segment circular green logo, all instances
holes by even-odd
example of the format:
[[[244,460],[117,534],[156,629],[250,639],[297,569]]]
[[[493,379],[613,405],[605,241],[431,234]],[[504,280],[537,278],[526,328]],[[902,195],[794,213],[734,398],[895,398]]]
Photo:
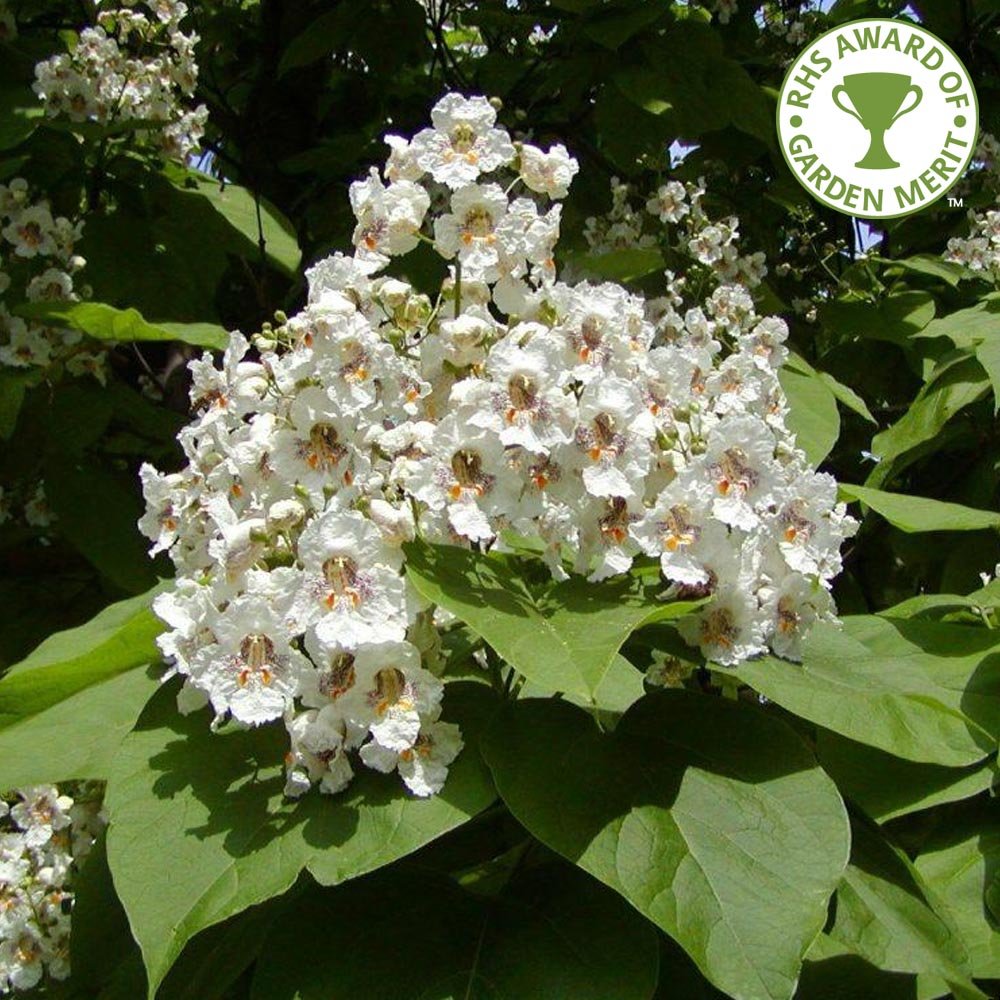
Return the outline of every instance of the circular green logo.
[[[810,42],[787,71],[778,102],[777,125],[782,153],[795,176],[814,198],[839,212],[868,219],[886,219],[909,215],[940,199],[960,180],[973,155],[978,137],[979,112],[976,92],[967,69],[948,45],[918,24],[892,19],[862,19],[841,25]]]

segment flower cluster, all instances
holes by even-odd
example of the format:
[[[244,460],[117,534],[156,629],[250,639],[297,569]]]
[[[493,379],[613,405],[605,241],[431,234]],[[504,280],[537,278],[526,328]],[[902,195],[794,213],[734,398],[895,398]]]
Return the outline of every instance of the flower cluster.
[[[455,727],[438,721],[443,687],[431,671],[436,638],[432,608],[423,607],[402,573],[406,539],[503,550],[529,539],[559,579],[576,572],[597,581],[626,572],[639,555],[658,559],[671,596],[712,595],[714,599],[682,625],[683,634],[716,661],[732,664],[769,649],[793,657],[809,623],[834,613],[828,583],[840,568],[839,543],[853,529],[830,476],[814,474],[784,424],[785,403],[776,374],[786,355],[784,322],[757,315],[735,244],[735,225],[687,242],[715,280],[699,305],[684,304],[684,280],[672,278],[666,297],[647,302],[612,282],[569,285],[557,279],[554,257],[562,198],[578,166],[561,146],[546,151],[509,139],[488,100],[451,94],[433,108],[433,125],[410,140],[390,135],[387,167],[352,185],[355,255],[329,257],[310,270],[308,307],[253,341],[234,333],[219,369],[208,356],[192,364],[195,421],[180,434],[189,465],[174,475],[142,469],[148,509],[140,527],[178,566],[179,586],[154,606],[170,627],[161,644],[184,680],[182,707],[209,699],[216,713],[251,725],[284,718],[290,734],[289,792],[319,781],[328,792],[345,786],[355,759],[383,771],[396,769],[417,795],[437,790],[461,743]],[[424,240],[449,262],[449,275],[434,299],[381,270]],[[678,184],[656,195],[660,213],[697,217],[699,200]]]
[[[739,11],[739,4],[738,0],[704,0],[704,5],[712,14],[716,16],[721,24],[728,24],[731,20]]]
[[[968,238],[957,237],[950,239],[944,256],[947,261],[961,264],[990,281],[1000,281],[1000,197],[996,207],[980,212],[969,210],[971,229]],[[995,196],[1000,188],[1000,141],[984,130],[981,134],[973,160],[975,169],[972,176],[979,181],[982,191]]]
[[[631,188],[617,177],[612,177],[610,182],[611,196],[611,206],[607,213],[600,216],[591,216],[586,219],[583,234],[591,251],[596,254],[610,253],[624,249],[646,249],[656,245],[658,239],[652,234],[643,232],[645,219],[641,210],[633,207],[630,202]],[[676,186],[681,190],[682,199],[686,196],[684,186],[672,181],[671,184],[661,189],[665,194]],[[689,207],[685,203],[684,211]],[[679,216],[672,221],[679,221]]]
[[[184,162],[199,146],[207,118],[207,107],[189,108],[183,102],[194,94],[198,73],[194,51],[198,36],[181,31],[180,23],[187,14],[187,6],[179,0],[161,0],[141,6],[133,0],[126,0],[123,6],[110,8],[103,4],[97,13],[98,26],[83,29],[73,50],[53,56],[35,66],[34,90],[43,101],[49,116],[66,115],[72,122],[148,122],[159,127],[154,131],[166,154]]]
[[[587,218],[583,233],[593,254],[610,254],[622,250],[663,248],[677,252],[688,259],[691,266],[706,268],[711,272],[707,277],[714,282],[736,283],[753,289],[760,284],[767,272],[764,253],[741,255],[739,247],[739,220],[733,216],[720,220],[712,220],[704,209],[705,182],[702,177],[697,184],[668,180],[645,198],[645,212],[631,204],[632,189],[614,176],[611,180],[611,209],[602,216]],[[668,295],[683,289],[684,280],[668,272]],[[650,216],[659,223],[654,233],[648,230]]]
[[[69,975],[69,934],[73,901],[72,882],[78,862],[87,855],[103,824],[95,790],[82,785],[76,801],[53,786],[38,786],[19,790],[0,800],[0,996],[34,987],[47,975],[61,981]]]
[[[48,200],[33,195],[25,178],[15,178],[7,184],[0,184],[0,364],[16,367],[46,367],[57,355],[65,356],[68,370],[75,374],[90,373],[103,378],[103,354],[78,347],[83,336],[74,330],[58,329],[12,315],[3,302],[7,295],[18,302],[77,301],[74,279],[86,262],[73,251],[82,234],[82,224],[54,214]]]
[[[945,259],[963,265],[992,281],[1000,281],[1000,203],[997,208],[980,213],[970,212],[971,230],[968,238],[955,237],[949,241]]]

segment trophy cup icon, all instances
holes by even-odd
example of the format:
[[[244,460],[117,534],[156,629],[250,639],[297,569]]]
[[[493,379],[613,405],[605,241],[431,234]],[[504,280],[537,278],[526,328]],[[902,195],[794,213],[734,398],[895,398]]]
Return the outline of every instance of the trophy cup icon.
[[[870,72],[845,76],[843,83],[833,88],[832,99],[838,108],[857,119],[871,135],[870,147],[865,155],[855,166],[870,169],[890,169],[900,166],[888,153],[885,144],[885,134],[899,118],[912,111],[921,103],[923,92],[907,75],[891,73]],[[917,98],[907,107],[902,107],[911,93]],[[853,107],[847,106],[841,101],[845,94]]]

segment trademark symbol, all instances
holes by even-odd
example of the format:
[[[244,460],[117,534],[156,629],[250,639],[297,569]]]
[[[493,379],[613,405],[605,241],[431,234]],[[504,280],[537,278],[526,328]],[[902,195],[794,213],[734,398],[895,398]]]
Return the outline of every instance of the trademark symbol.
[[[964,198],[958,198],[949,196],[948,201],[949,207],[954,208],[964,208]]]

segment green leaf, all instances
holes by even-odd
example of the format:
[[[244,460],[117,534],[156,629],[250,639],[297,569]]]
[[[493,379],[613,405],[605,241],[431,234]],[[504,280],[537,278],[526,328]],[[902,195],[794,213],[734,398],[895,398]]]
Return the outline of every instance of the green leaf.
[[[938,617],[956,612],[969,611],[974,612],[978,617],[981,610],[989,611],[1000,608],[1000,580],[991,580],[989,583],[967,595],[943,594],[921,594],[903,601],[879,613],[881,616],[893,618],[911,618],[923,616]]]
[[[1000,930],[994,917],[988,912],[984,893],[1000,871],[1000,803],[986,797],[948,814],[947,822],[938,825],[923,844],[914,864],[936,906],[951,922],[958,931],[969,957],[969,968],[976,978],[1000,979]]]
[[[839,490],[842,499],[861,502],[879,513],[891,524],[907,533],[942,531],[974,531],[1000,527],[1000,514],[991,511],[979,510],[948,502],[873,489],[866,487],[840,483]]]
[[[33,373],[20,371],[13,369],[5,369],[0,372],[0,440],[8,440],[15,430],[22,403],[27,389],[36,382],[37,378]]]
[[[620,654],[613,659],[611,666],[591,699],[572,694],[563,695],[569,701],[586,709],[596,708],[601,714],[601,720],[613,725],[617,718],[645,694],[644,674],[624,656]],[[551,693],[549,689],[529,681],[521,688],[520,697],[526,698],[547,696]]]
[[[102,303],[37,302],[20,305],[14,311],[17,315],[53,325],[64,326],[101,341],[124,342],[155,341],[178,341],[215,349],[224,349],[228,343],[228,334],[222,327],[208,323],[150,323],[134,308],[121,310]]]
[[[847,862],[849,839],[846,811],[834,786],[793,731],[780,721],[747,704],[681,691],[646,697],[626,713],[613,735],[603,735],[583,710],[557,700],[521,700],[495,719],[483,746],[500,794],[516,818],[537,838],[616,890],[683,947],[709,980],[730,995],[750,1000],[792,997],[803,955],[826,920],[827,902]]]
[[[849,299],[835,300],[820,307],[819,315],[822,325],[846,339],[859,337],[887,341],[901,345],[925,328],[935,315],[936,307],[934,298],[930,293],[922,291],[908,291],[886,297],[875,303],[860,299]]]
[[[995,923],[1000,923],[1000,870],[994,870],[992,873],[987,875],[987,883],[984,895],[986,906],[989,914]]]
[[[748,661],[735,668],[715,668],[734,675],[794,714],[858,741],[908,760],[959,767],[979,762],[995,747],[1000,728],[1000,637],[987,630],[936,622],[847,615],[840,628],[826,623],[816,624],[804,642],[801,665],[769,657]]]
[[[107,861],[106,836],[101,836],[88,854],[74,885],[73,931],[70,938],[72,975],[71,984],[79,995],[126,1000],[140,995],[145,985],[141,963],[124,913],[115,893]]]
[[[774,115],[773,104],[743,66],[725,55],[721,38],[711,27],[694,19],[687,19],[670,26],[661,34],[647,33],[641,41],[642,61],[630,60],[614,71],[612,78],[617,88],[636,106],[651,114],[667,116],[679,134],[693,138],[731,126],[770,145],[774,142]]]
[[[936,319],[923,330],[920,336],[929,338],[938,337],[947,337],[959,348],[968,348],[980,343],[1000,340],[998,329],[1000,322],[1000,293],[987,296],[975,305]]]
[[[207,200],[211,207],[235,229],[256,246],[263,240],[267,259],[287,274],[294,275],[301,261],[301,255],[296,234],[290,222],[266,199],[255,197],[253,193],[238,185],[221,182],[217,179],[190,169],[184,170],[172,164],[166,174],[176,186],[187,192],[196,192]]]
[[[924,616],[931,617],[965,609],[974,609],[980,606],[969,597],[949,594],[921,594],[903,601],[885,610],[878,612],[880,616],[892,618],[912,618]]]
[[[658,4],[638,3],[626,7],[611,5],[597,7],[593,13],[585,19],[583,26],[584,33],[597,44],[612,51],[616,51],[629,39],[658,21],[665,15],[666,9]]]
[[[322,884],[331,885],[365,874],[406,855],[471,818],[492,802],[496,794],[476,748],[476,738],[495,702],[489,690],[482,685],[456,683],[446,688],[444,716],[460,723],[466,744],[439,796],[421,800],[406,793],[398,778],[361,768],[348,790],[333,798],[314,792],[294,803],[283,798],[283,759],[288,738],[280,725],[220,734],[211,732],[205,712],[183,717],[177,712],[172,687],[158,695],[123,744],[110,774],[106,801],[110,822],[108,853],[115,884],[142,952],[152,996],[188,940],[201,930],[287,890],[305,868]]]
[[[43,642],[25,659],[11,667],[0,681],[0,729],[21,723],[86,689],[139,666],[159,661],[160,655],[154,640],[164,627],[149,609],[153,597],[163,587],[158,587],[145,594],[111,605],[83,626],[54,634]]]
[[[561,583],[533,578],[549,573],[540,562],[501,554],[480,555],[456,547],[414,543],[407,546],[407,578],[424,598],[449,610],[473,629],[513,668],[548,691],[563,691],[595,703],[596,694],[614,663],[619,650],[630,634],[642,625],[678,617],[698,606],[697,602],[659,603],[632,579],[608,580],[593,585],[577,575]]]
[[[126,593],[138,593],[151,587],[157,579],[156,569],[147,552],[148,544],[134,527],[144,511],[135,487],[134,473],[112,471],[88,455],[55,454],[47,457],[44,474],[47,499],[57,518],[60,535],[116,586]]]
[[[971,797],[989,789],[998,777],[997,762],[993,759],[963,768],[948,767],[905,760],[886,752],[845,738],[828,730],[820,729],[817,735],[817,754],[824,768],[836,782],[841,792],[859,806],[876,822],[883,823],[902,815]]]
[[[566,261],[579,269],[587,276],[610,281],[623,282],[634,281],[664,269],[665,261],[660,251],[653,249],[625,249],[596,254],[568,254]]]
[[[970,276],[969,270],[962,265],[944,260],[940,257],[927,254],[921,254],[902,259],[873,258],[878,262],[888,265],[890,271],[897,271],[914,273],[940,279],[953,287],[957,287],[961,280]]]
[[[19,145],[31,136],[44,117],[44,110],[36,95],[27,87],[0,88],[0,150],[7,150]]]
[[[86,688],[38,713],[0,729],[0,789],[5,789],[80,779],[106,779],[113,760],[123,739],[131,730],[144,706],[157,688],[160,669],[155,667],[147,670],[136,668]]]
[[[993,339],[979,343],[975,348],[975,355],[989,377],[994,396],[994,413],[1000,412],[1000,336]]]
[[[806,957],[798,990],[795,995],[795,1000],[915,1000],[915,978],[910,974],[889,972],[879,969],[824,933],[817,937]]]
[[[796,436],[796,442],[805,452],[810,464],[816,467],[825,459],[835,445],[840,433],[840,419],[835,396],[830,388],[816,373],[808,374],[786,367],[779,372],[779,379],[790,409],[785,423]]]
[[[73,1000],[136,1000],[148,991],[140,950],[133,939],[126,914],[116,893],[107,860],[105,837],[100,838],[91,850],[74,885],[74,920],[71,949]],[[159,1000],[232,1000],[229,988],[255,959],[265,943],[272,924],[281,919],[299,895],[295,888],[279,899],[247,910],[226,922],[198,935],[187,947],[156,994]]]
[[[968,358],[948,368],[944,373],[922,389],[903,417],[889,428],[873,438],[871,451],[881,461],[868,483],[877,487],[891,475],[893,460],[918,446],[934,439],[951,419],[961,410],[980,399],[989,391],[990,381],[977,359]]]
[[[816,377],[827,386],[839,402],[871,423],[877,423],[863,399],[852,389],[839,381],[827,372],[820,372],[802,357],[794,352],[790,352],[786,365],[787,368],[801,374]]]
[[[839,402],[871,423],[878,424],[864,400],[852,389],[839,381],[827,372],[819,372],[818,376],[823,383],[827,385]]]
[[[229,303],[234,294],[250,295],[262,282],[275,295],[282,282],[267,272],[271,266],[291,275],[298,261],[298,250],[285,222],[265,202],[261,205],[266,251],[261,257],[253,195],[231,184],[219,195],[218,183],[174,165],[159,174],[134,166],[130,174],[124,165],[109,183],[120,200],[117,212],[91,214],[78,249],[87,260],[87,280],[93,287],[95,300],[122,309],[137,308],[149,323],[159,325],[164,319],[197,325],[206,320],[216,322],[230,313]]]
[[[785,363],[785,373],[792,372],[798,375],[804,375],[818,380],[830,390],[836,400],[871,423],[877,423],[868,408],[868,404],[851,388],[838,381],[828,372],[817,371],[806,359],[793,351],[789,354],[788,359]]]
[[[935,976],[947,981],[958,1000],[985,1000],[985,994],[981,993],[968,978],[966,952],[958,935],[929,906],[904,856],[897,852],[874,830],[860,824],[853,824],[851,862],[838,889],[834,923],[828,932],[831,937],[879,968],[887,971]]]
[[[364,997],[368,1000],[410,1000],[417,997],[462,1000],[649,1000],[657,979],[657,942],[654,930],[610,891],[570,866],[560,863],[518,872],[496,897],[481,897],[462,890],[448,879],[398,869],[336,890],[311,893],[273,933],[258,965],[251,993],[252,1000],[326,1000],[335,997]],[[406,947],[386,948],[385,915],[406,914]],[[290,954],[310,954],[310,962],[288,962]],[[330,928],[336,928],[336,947],[330,947]],[[600,947],[591,946],[599,935]]]

